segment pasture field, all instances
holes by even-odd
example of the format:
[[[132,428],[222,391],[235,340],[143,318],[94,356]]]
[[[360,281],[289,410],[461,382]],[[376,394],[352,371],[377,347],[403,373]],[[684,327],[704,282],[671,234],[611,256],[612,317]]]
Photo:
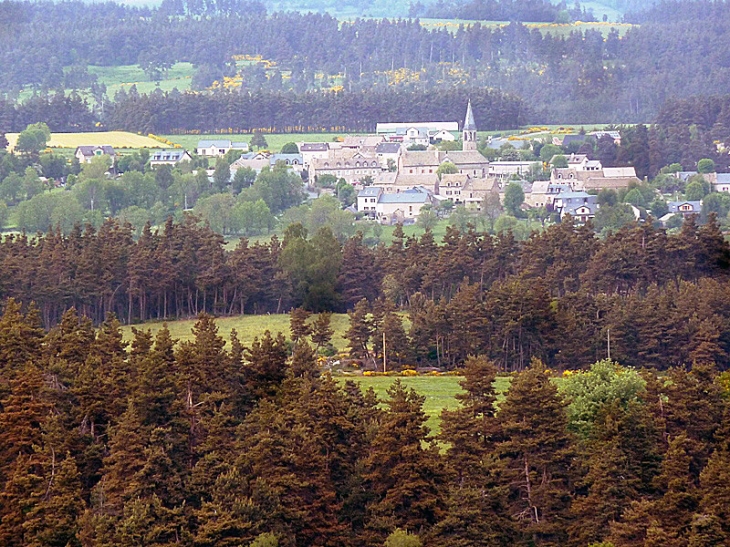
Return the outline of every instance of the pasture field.
[[[331,142],[338,137],[344,137],[345,133],[273,133],[264,135],[268,145],[268,150],[278,153],[284,145],[290,142]],[[162,135],[160,136],[174,143],[179,144],[185,149],[194,151],[197,145],[200,140],[230,140],[236,142],[250,142],[253,135],[249,133],[232,134]]]
[[[134,84],[139,93],[150,93],[158,88],[164,91],[170,91],[175,88],[181,91],[189,90],[194,69],[192,63],[180,62],[175,64],[163,74],[162,78],[158,81],[151,81],[141,68],[137,65],[109,66],[88,66],[89,73],[97,76],[97,82],[107,85],[107,95],[112,98],[116,92],[122,89],[128,91]]]
[[[129,132],[121,131],[107,131],[105,132],[52,133],[48,146],[52,148],[61,148],[74,149],[78,146],[87,145],[110,145],[118,149],[131,148],[135,149],[142,148],[157,148],[164,147],[164,144],[148,137]],[[12,149],[17,141],[18,133],[8,133],[6,136],[9,142],[9,149]]]
[[[399,377],[405,387],[413,389],[425,398],[423,409],[428,418],[427,425],[431,430],[431,434],[437,434],[440,430],[440,414],[443,408],[450,410],[456,409],[459,403],[454,396],[463,390],[458,383],[464,379],[459,376],[420,376],[416,377]],[[341,380],[350,379],[358,383],[364,391],[372,387],[379,399],[383,400],[387,398],[386,390],[392,385],[396,378],[391,376],[354,376],[350,377],[342,377]],[[494,385],[500,395],[506,392],[511,381],[510,377],[498,377]]]
[[[255,337],[260,337],[268,329],[274,336],[279,331],[289,339],[289,314],[272,314],[270,315],[247,315],[217,318],[216,323],[219,329],[219,335],[228,341],[231,329],[235,328],[242,343],[247,346],[251,344]],[[331,323],[335,332],[332,341],[336,349],[343,350],[348,345],[343,335],[349,326],[348,314],[333,314]],[[187,320],[169,320],[167,324],[173,338],[182,341],[193,339],[192,329],[197,319],[189,319]],[[149,330],[154,334],[166,323],[162,321],[156,321],[133,325],[138,330]],[[132,326],[122,326],[125,341],[133,340]]]

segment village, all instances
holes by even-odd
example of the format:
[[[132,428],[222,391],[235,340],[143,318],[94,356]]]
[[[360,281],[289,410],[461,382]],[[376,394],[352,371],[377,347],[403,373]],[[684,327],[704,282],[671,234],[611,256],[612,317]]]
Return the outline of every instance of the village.
[[[586,154],[574,153],[554,156],[544,163],[540,160],[488,160],[478,149],[477,127],[470,101],[462,124],[451,122],[378,123],[375,134],[350,136],[331,142],[296,142],[298,153],[274,153],[250,151],[247,144],[228,141],[200,141],[196,151],[199,156],[223,156],[231,150],[241,150],[242,154],[231,166],[231,176],[240,168],[251,168],[258,172],[265,167],[272,167],[280,162],[302,175],[311,192],[335,193],[334,185],[319,185],[319,180],[343,181],[353,186],[357,192],[357,200],[348,210],[386,225],[415,223],[424,208],[433,209],[446,204],[448,209],[461,205],[472,211],[479,211],[497,198],[503,204],[506,189],[511,184],[518,184],[524,193],[524,201],[520,207],[523,213],[542,208],[543,215],[572,216],[578,224],[593,219],[600,206],[598,194],[602,190],[625,191],[642,183],[633,167],[606,167]],[[667,201],[667,210],[658,219],[664,224],[675,215],[687,216],[701,213],[701,201],[676,199]],[[714,191],[730,193],[730,174],[704,173],[703,177]],[[619,131],[597,131],[590,134],[593,139],[609,138],[620,144]],[[686,182],[697,171],[679,171],[672,174]],[[579,135],[567,135],[562,139],[552,139],[551,144],[560,146]],[[636,221],[646,216],[646,211],[631,205]],[[549,173],[549,179],[528,181],[535,172]],[[165,151],[153,154],[151,161],[153,165],[169,153]],[[185,158],[185,152],[178,151],[171,156],[175,162]],[[506,139],[489,139],[488,144],[496,147]],[[443,143],[452,144],[444,150]]]

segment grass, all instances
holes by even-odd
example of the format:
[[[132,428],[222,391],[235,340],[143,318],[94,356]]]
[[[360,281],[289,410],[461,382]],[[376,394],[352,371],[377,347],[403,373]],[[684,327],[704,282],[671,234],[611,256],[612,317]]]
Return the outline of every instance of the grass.
[[[428,418],[427,425],[435,435],[440,429],[440,414],[442,409],[455,409],[459,403],[454,396],[462,391],[459,383],[463,378],[456,376],[421,376],[417,377],[400,377],[402,383],[408,388],[412,388],[425,397],[424,410]],[[260,337],[266,329],[273,333],[282,332],[288,339],[289,329],[289,316],[285,314],[255,316],[251,315],[222,318],[217,319],[219,334],[227,340],[232,328],[236,329],[243,344],[249,346],[255,337]],[[379,399],[387,399],[386,391],[397,378],[390,376],[370,376],[350,375],[341,379],[350,379],[358,383],[364,391],[372,387]],[[343,336],[349,324],[347,314],[332,314],[332,325],[335,331],[332,342],[337,349],[344,349],[347,344]],[[169,321],[167,324],[173,338],[182,341],[193,339],[192,328],[196,320]],[[164,322],[158,321],[136,325],[135,329],[149,330],[154,334],[161,328]],[[511,380],[506,377],[499,377],[496,383],[496,388],[499,393],[505,393]],[[131,341],[133,337],[131,326],[123,326],[122,330],[126,341]]]
[[[163,76],[159,81],[150,81],[148,77],[138,65],[108,66],[88,66],[89,74],[96,74],[98,83],[106,84],[108,97],[113,97],[116,92],[122,89],[129,91],[132,85],[136,86],[139,93],[150,93],[158,88],[164,91],[170,91],[175,88],[181,91],[190,89],[191,80],[194,70],[192,63],[180,62],[173,65]]]
[[[219,335],[228,340],[232,329],[235,328],[242,343],[247,346],[251,344],[255,337],[260,337],[267,329],[273,334],[280,332],[289,338],[289,314],[273,314],[271,315],[247,315],[219,318],[215,321],[219,329]],[[332,326],[335,332],[332,341],[333,345],[339,349],[343,349],[348,345],[343,335],[349,326],[348,316],[344,314],[332,314]],[[196,321],[195,319],[175,321],[171,319],[167,324],[172,337],[181,341],[193,339],[192,329]],[[133,326],[139,330],[149,330],[154,334],[166,323],[162,321],[155,321]],[[132,326],[122,326],[125,340],[129,341],[133,339]]]
[[[335,137],[343,137],[345,133],[302,133],[290,134],[264,134],[268,147],[271,152],[279,152],[284,145],[290,142],[332,142]],[[236,142],[250,142],[252,135],[251,133],[235,133],[231,134],[206,134],[184,135],[161,135],[162,137],[180,145],[187,150],[194,150],[200,140],[214,140],[218,139],[229,140]]]
[[[419,377],[400,377],[402,384],[407,388],[411,388],[425,397],[423,408],[428,418],[427,425],[431,430],[432,434],[437,434],[440,430],[440,414],[443,409],[454,410],[459,404],[455,397],[462,389],[459,383],[464,378],[457,376],[423,376]],[[388,398],[386,391],[397,378],[385,376],[354,376],[349,378],[357,382],[364,391],[372,387],[379,399],[383,400]],[[498,377],[495,383],[495,387],[498,393],[502,394],[507,391],[510,381],[510,377]]]
[[[165,145],[151,138],[133,133],[122,131],[110,131],[106,132],[53,133],[47,147],[60,148],[74,149],[78,146],[87,145],[110,145],[116,148],[153,148],[164,147]],[[9,142],[9,148],[12,149],[17,141],[18,133],[8,133],[6,136]]]

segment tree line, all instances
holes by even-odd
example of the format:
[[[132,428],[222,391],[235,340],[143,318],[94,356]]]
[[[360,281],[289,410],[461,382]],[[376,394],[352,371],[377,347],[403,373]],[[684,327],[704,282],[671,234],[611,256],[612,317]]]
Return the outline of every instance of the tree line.
[[[245,348],[233,332],[227,346],[210,315],[199,316],[190,341],[177,343],[165,326],[157,334],[135,329],[132,343],[124,342],[118,321],[111,314],[97,331],[72,309],[49,332],[43,332],[37,308],[9,300],[0,321],[0,541],[4,546],[240,546],[324,547],[435,546],[529,546],[648,545],[713,547],[727,543],[730,442],[727,373],[718,376],[708,355],[699,356],[690,370],[675,367],[661,375],[649,370],[637,371],[607,359],[557,381],[537,358],[510,381],[506,393],[496,392],[497,367],[482,355],[466,359],[456,409],[442,411],[440,432],[433,436],[426,424],[423,397],[396,379],[381,403],[372,389],[364,392],[355,381],[337,382],[319,366],[306,335],[298,338],[290,353],[282,335],[265,334]],[[292,335],[301,324],[292,313]]]
[[[587,365],[605,354],[609,329],[613,355],[627,365],[680,366],[711,350],[715,363],[724,369],[730,361],[730,316],[726,286],[730,252],[713,216],[701,227],[691,218],[673,235],[649,224],[630,224],[599,240],[590,226],[577,226],[569,219],[519,242],[508,231],[495,235],[450,227],[440,246],[430,232],[406,238],[398,227],[391,245],[367,246],[362,234],[339,239],[325,226],[312,235],[300,224],[291,224],[282,237],[253,245],[243,238],[234,250],[227,250],[223,238],[188,214],[180,224],[169,219],[159,231],[146,227],[135,241],[131,227],[109,219],[98,229],[77,227],[67,236],[56,230],[39,236],[9,235],[0,243],[0,296],[37,303],[45,326],[53,326],[72,307],[98,323],[111,311],[128,322],[193,316],[203,311],[220,315],[284,312],[300,306],[312,311],[351,311],[359,342],[351,344],[355,356],[368,358],[378,343],[385,316],[402,336],[392,344],[401,362],[457,368],[468,355],[485,354],[504,371],[523,370],[534,355],[553,368]],[[407,325],[395,310],[408,312]],[[571,332],[569,340],[555,333]]]
[[[299,98],[271,103],[267,121],[258,127],[274,126],[270,120],[309,91],[340,87],[349,92],[397,88],[425,95],[437,89],[491,87],[521,99],[530,113],[529,121],[564,124],[600,120],[617,123],[641,122],[653,118],[666,99],[705,96],[729,87],[723,45],[727,40],[729,9],[723,2],[681,3],[680,16],[670,17],[676,10],[659,8],[660,17],[651,16],[651,11],[635,16],[642,24],[621,34],[615,28],[606,35],[592,29],[560,35],[528,27],[518,22],[498,27],[478,24],[462,26],[452,33],[445,28],[427,29],[416,20],[358,20],[342,23],[325,14],[264,13],[256,3],[231,9],[216,9],[204,17],[198,16],[200,6],[186,8],[184,3],[155,9],[122,7],[91,8],[80,2],[31,4],[7,2],[3,9],[13,14],[1,31],[0,52],[0,88],[12,97],[28,86],[40,93],[63,89],[85,90],[96,120],[103,123],[107,107],[114,101],[88,70],[89,63],[105,66],[139,65],[153,81],[159,80],[176,61],[195,64],[194,88],[203,90],[226,77],[242,77],[241,92],[293,93]],[[281,127],[330,127],[334,124],[292,115]],[[232,57],[241,55],[260,56],[261,62],[238,66]],[[149,111],[147,124],[154,127],[161,116]],[[22,126],[44,119],[23,119]],[[87,114],[74,123],[85,126]],[[8,129],[7,121],[0,117],[0,127]],[[388,105],[389,94],[377,100]],[[503,127],[484,123],[483,128]],[[124,128],[109,122],[108,127]]]

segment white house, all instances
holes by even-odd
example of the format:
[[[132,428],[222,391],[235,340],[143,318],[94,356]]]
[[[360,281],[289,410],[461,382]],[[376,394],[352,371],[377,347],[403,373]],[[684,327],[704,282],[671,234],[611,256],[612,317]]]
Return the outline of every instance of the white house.
[[[229,140],[200,140],[196,149],[196,153],[201,156],[224,156],[229,150],[239,150],[243,153],[247,153],[249,150],[249,145],[245,142],[233,142]]]
[[[540,163],[535,161],[495,161],[489,163],[488,176],[503,181],[508,179],[515,175],[520,176],[520,177],[529,173],[533,166]]]
[[[309,166],[312,162],[313,159],[327,159],[330,148],[329,143],[325,142],[318,142],[314,143],[306,142],[297,143],[298,148],[303,160],[304,166]]]
[[[160,165],[175,165],[183,161],[191,161],[192,157],[185,149],[165,149],[163,150],[157,150],[153,152],[150,158],[150,166],[153,167]]]
[[[88,146],[82,145],[83,146],[78,146],[75,152],[75,156],[81,164],[90,163],[94,157],[103,156],[105,155],[111,157],[111,164],[113,167],[116,157],[116,153],[112,146],[108,145],[92,145]]]
[[[396,193],[385,193],[382,187],[365,187],[358,194],[358,211],[366,212],[371,217],[385,224],[393,224],[414,221],[418,216],[423,206],[433,203],[433,195],[428,189],[421,187],[413,188]]]
[[[557,195],[554,200],[554,205],[555,209],[559,214],[562,219],[569,214],[579,222],[583,223],[594,217],[599,206],[597,202],[597,196],[586,193],[587,192],[564,192]]]

